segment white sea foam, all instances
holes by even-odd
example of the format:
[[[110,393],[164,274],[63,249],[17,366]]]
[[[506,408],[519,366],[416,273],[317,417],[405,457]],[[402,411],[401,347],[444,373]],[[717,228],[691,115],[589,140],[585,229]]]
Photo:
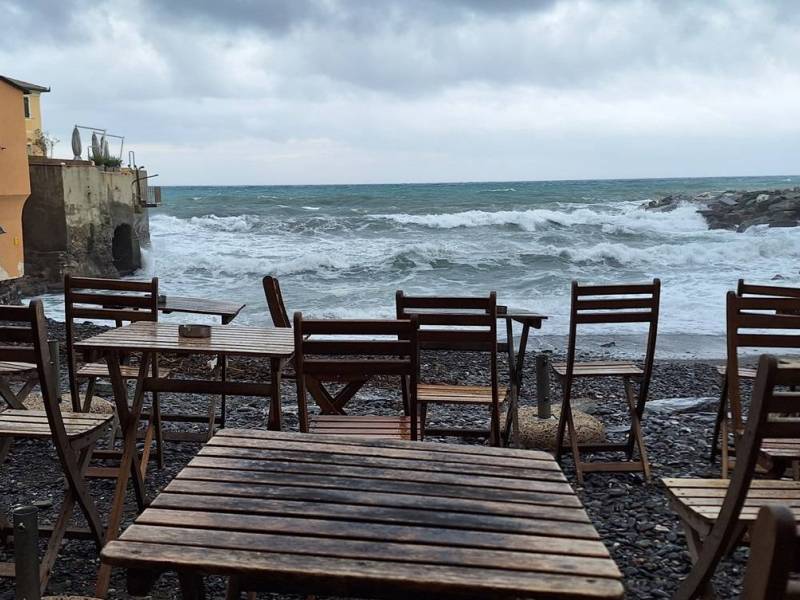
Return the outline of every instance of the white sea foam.
[[[531,307],[550,315],[545,334],[563,334],[567,329],[570,280],[589,282],[638,281],[660,276],[664,285],[661,333],[719,335],[724,332],[724,294],[739,277],[764,281],[779,273],[790,284],[800,284],[796,266],[800,261],[800,229],[754,227],[743,233],[707,229],[704,219],[689,204],[665,213],[640,210],[641,201],[611,201],[593,197],[583,201],[535,202],[515,193],[506,200],[516,204],[494,211],[490,202],[457,202],[462,209],[449,211],[445,201],[438,212],[420,207],[432,204],[408,204],[395,197],[383,203],[352,202],[345,197],[338,205],[327,201],[306,205],[263,201],[264,213],[248,203],[241,214],[234,214],[229,204],[224,215],[207,214],[208,207],[189,213],[187,203],[170,215],[166,210],[151,217],[152,251],[145,258],[145,272],[158,275],[165,292],[240,299],[249,305],[241,317],[244,322],[265,322],[266,312],[260,280],[268,272],[281,277],[289,310],[301,309],[311,315],[345,317],[391,316],[394,289],[425,293],[471,294],[495,288],[505,304]]]
[[[410,214],[400,213],[381,215],[376,217],[407,225],[418,225],[426,227],[443,229],[515,225],[526,231],[536,231],[556,227],[566,227],[576,225],[600,225],[606,233],[629,233],[658,231],[664,233],[696,232],[708,229],[704,220],[697,212],[695,208],[689,205],[684,205],[671,212],[663,213],[643,210],[637,205],[626,203],[621,205],[592,208],[569,208],[565,210],[543,209],[511,210],[492,211],[474,210],[452,213]]]

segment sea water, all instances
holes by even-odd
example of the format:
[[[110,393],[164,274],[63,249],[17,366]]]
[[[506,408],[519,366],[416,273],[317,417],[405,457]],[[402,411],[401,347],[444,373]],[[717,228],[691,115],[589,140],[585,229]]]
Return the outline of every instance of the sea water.
[[[642,210],[641,203],[671,193],[789,188],[800,184],[800,177],[781,177],[316,186],[164,187],[162,207],[150,211],[151,247],[145,254],[145,267],[137,276],[158,275],[162,293],[235,300],[248,304],[237,323],[270,324],[261,284],[264,274],[279,277],[288,311],[316,317],[386,317],[394,315],[394,293],[466,295],[496,291],[499,303],[540,312],[549,316],[540,334],[558,347],[568,327],[570,282],[643,282],[658,276],[662,282],[662,307],[659,331],[660,355],[723,355],[725,293],[741,278],[764,282],[779,278],[782,285],[800,285],[800,229],[757,226],[743,233],[709,229],[694,205],[684,205],[669,213]],[[621,326],[597,330],[598,342]]]

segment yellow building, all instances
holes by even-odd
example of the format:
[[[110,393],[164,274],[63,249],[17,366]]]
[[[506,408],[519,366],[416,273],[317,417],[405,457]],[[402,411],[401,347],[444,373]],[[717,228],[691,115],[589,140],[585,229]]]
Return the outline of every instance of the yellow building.
[[[49,89],[9,78],[0,75],[0,281],[21,277],[24,273],[24,261],[22,237],[22,212],[25,202],[30,194],[30,184],[28,158],[28,147],[32,144],[27,123],[36,128],[31,130],[32,133],[41,128],[41,117],[39,107],[39,94]]]
[[[45,149],[42,148],[39,141],[43,132],[41,110],[41,93],[49,92],[50,88],[14,79],[0,75],[1,80],[17,88],[23,92],[23,111],[25,122],[27,153],[30,155],[41,156],[46,154]]]

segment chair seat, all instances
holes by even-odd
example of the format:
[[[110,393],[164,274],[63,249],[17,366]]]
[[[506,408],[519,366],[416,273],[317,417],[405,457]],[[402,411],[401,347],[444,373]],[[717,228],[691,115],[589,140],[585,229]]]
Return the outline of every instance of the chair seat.
[[[788,438],[784,439],[763,439],[761,446],[761,453],[766,457],[773,460],[789,461],[792,460],[800,460],[800,438]]]
[[[727,479],[700,479],[666,478],[662,480],[677,510],[682,511],[711,525],[718,518],[729,483]],[[756,520],[758,511],[762,506],[769,504],[782,504],[788,506],[795,514],[795,519],[800,518],[800,481],[762,479],[764,480],[752,480],[739,520],[749,524]]]
[[[586,362],[575,362],[573,369],[573,377],[593,377],[616,376],[638,376],[643,374],[642,369],[633,363],[620,361],[588,361]],[[553,363],[552,368],[560,377],[566,377],[567,373],[567,363]]]
[[[424,403],[463,404],[471,404],[488,405],[492,404],[492,388],[488,386],[466,386],[438,384],[420,384],[417,388],[417,402]]]
[[[37,369],[36,365],[32,363],[18,362],[0,361],[0,373],[5,375],[33,371]]]
[[[314,415],[309,417],[309,432],[330,435],[340,435],[354,437],[383,438],[406,440],[411,440],[411,421],[409,416],[380,416],[336,415]]]
[[[738,370],[738,377],[742,379],[755,379],[756,375],[756,369],[752,368],[740,367]],[[727,365],[723,364],[717,366],[717,372],[722,376],[726,375],[727,371]]]
[[[80,377],[109,377],[109,373],[107,364],[102,362],[96,363],[87,363],[80,368],[76,374]],[[120,368],[123,379],[134,379],[138,378],[139,372],[139,366],[123,365]],[[159,376],[166,377],[170,374],[168,370],[159,370]]]
[[[0,412],[0,436],[27,438],[50,438],[52,435],[46,412],[35,410],[22,410],[13,409]],[[113,415],[108,415],[89,413],[78,413],[62,411],[63,420],[67,435],[71,439],[78,438],[89,435],[113,421]]]

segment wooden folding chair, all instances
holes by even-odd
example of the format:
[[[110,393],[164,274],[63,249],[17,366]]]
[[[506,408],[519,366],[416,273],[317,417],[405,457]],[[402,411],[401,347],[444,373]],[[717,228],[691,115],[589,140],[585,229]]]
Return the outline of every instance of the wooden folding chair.
[[[417,402],[415,397],[419,350],[417,337],[418,327],[417,320],[307,320],[297,311],[294,315],[295,361],[300,429],[304,432],[347,435],[361,437],[418,440]],[[369,378],[378,375],[396,376],[406,381],[411,393],[407,414],[395,416],[350,416],[345,413],[344,405]],[[324,393],[319,415],[309,416],[306,396],[310,385]],[[344,384],[344,394],[332,394],[323,385],[332,383]],[[312,395],[319,404],[320,400],[317,395]],[[385,339],[373,339],[380,335]]]
[[[91,362],[96,357],[85,357],[91,361],[79,367],[74,346],[75,340],[74,326],[76,319],[87,319],[114,322],[117,327],[130,322],[158,320],[158,278],[153,278],[149,281],[134,281],[76,277],[67,274],[64,278],[67,362],[73,410],[89,411],[97,378],[109,378],[108,366],[102,361]],[[158,394],[154,392],[152,396],[152,409],[148,417],[148,425],[145,431],[145,446],[141,466],[144,471],[147,467],[151,443],[155,436],[158,467],[164,468],[162,421]],[[136,379],[139,374],[139,367],[124,365],[121,370],[124,379]],[[152,360],[152,376],[165,378],[170,373],[165,370],[159,370],[157,358]],[[90,476],[100,475],[112,477],[117,475],[109,470],[90,469]],[[79,380],[88,380],[85,399],[81,404],[79,386]]]
[[[66,536],[88,537],[94,541],[99,552],[104,539],[103,527],[98,510],[87,489],[85,473],[96,442],[110,428],[114,416],[85,413],[62,413],[50,364],[50,354],[47,342],[46,323],[42,303],[38,299],[32,301],[28,307],[14,306],[0,306],[0,322],[14,322],[14,326],[0,325],[0,361],[25,362],[35,364],[45,406],[45,411],[10,409],[0,413],[0,444],[6,444],[12,439],[52,439],[68,486],[50,535],[49,542],[40,566],[39,579],[41,590],[45,588],[62,542]],[[80,509],[89,528],[84,530],[67,529],[76,504]],[[0,565],[0,577],[14,577],[13,565]],[[0,526],[4,535],[10,533],[9,524],[0,517]]]
[[[786,505],[762,506],[752,532],[751,551],[747,565],[743,585],[743,592],[739,600],[800,600],[800,580],[791,577],[798,572],[798,560],[800,556],[800,537],[798,537],[797,524],[792,511]]]
[[[688,600],[700,597],[713,597],[711,579],[721,558],[739,543],[752,525],[760,508],[769,504],[784,503],[791,506],[796,518],[800,505],[800,482],[784,480],[753,480],[764,439],[800,438],[800,418],[785,418],[786,413],[800,413],[800,392],[785,391],[786,387],[800,384],[800,363],[779,363],[774,356],[764,355],[760,359],[754,387],[749,417],[743,433],[738,440],[737,458],[732,480],[710,479],[663,479],[672,507],[681,519],[687,535],[687,541],[694,564],[690,573],[680,586],[674,600]]]
[[[557,434],[555,455],[559,461],[562,455],[565,430],[568,429],[568,438],[575,464],[578,482],[583,483],[583,472],[610,471],[642,471],[649,482],[650,470],[641,424],[653,368],[660,303],[660,279],[654,279],[652,283],[625,285],[580,285],[573,280],[571,295],[571,311],[567,358],[566,363],[553,363],[553,369],[561,383],[563,394]],[[599,378],[618,377],[622,379],[631,421],[627,442],[579,445],[573,419],[571,403],[573,382],[577,378]],[[648,324],[648,330],[643,367],[629,361],[605,361],[575,362],[577,327],[596,324]],[[625,452],[627,461],[584,462],[581,456],[581,450],[588,452]],[[638,448],[639,458],[634,460],[634,447]],[[633,382],[638,382],[638,395],[633,388]]]
[[[740,297],[762,297],[795,298],[800,299],[800,288],[770,285],[750,284],[739,278],[737,286],[736,295]],[[727,409],[728,388],[727,365],[723,364],[716,368],[722,379],[720,399],[712,437],[710,460],[713,464],[719,449],[719,439]],[[737,374],[739,380],[754,380],[756,372],[754,368],[739,366]],[[777,309],[776,314],[800,314],[796,309]]]
[[[30,363],[20,362],[4,361],[0,363],[0,399],[4,400],[10,408],[19,409],[25,409],[24,402],[38,382],[36,374],[36,365]],[[13,390],[9,382],[9,377],[18,375],[24,376],[24,380],[20,388],[16,391]]]
[[[739,366],[739,350],[745,348],[800,349],[800,297],[741,296],[730,290],[726,299],[727,349],[725,402],[722,407],[721,437],[722,477],[727,479],[731,463],[730,436],[734,436],[734,441],[739,438],[744,430],[741,398],[740,381],[743,371]],[[762,465],[776,474],[781,474],[792,461],[800,459],[800,439],[777,441],[767,440],[762,449]]]
[[[272,276],[265,276],[262,280],[263,287],[267,304],[274,327],[281,328],[290,328],[292,325],[287,313],[278,279]]]
[[[419,337],[420,348],[426,350],[456,350],[488,354],[490,386],[419,383],[417,389],[417,401],[420,407],[421,440],[427,435],[468,437],[477,436],[487,436],[491,444],[497,446],[501,445],[500,424],[500,399],[498,385],[497,362],[497,316],[496,293],[492,291],[487,297],[423,297],[407,296],[399,289],[396,293],[396,315],[398,319],[407,319],[416,316],[420,324]],[[430,404],[473,405],[488,407],[490,422],[488,428],[427,427],[428,408]]]

